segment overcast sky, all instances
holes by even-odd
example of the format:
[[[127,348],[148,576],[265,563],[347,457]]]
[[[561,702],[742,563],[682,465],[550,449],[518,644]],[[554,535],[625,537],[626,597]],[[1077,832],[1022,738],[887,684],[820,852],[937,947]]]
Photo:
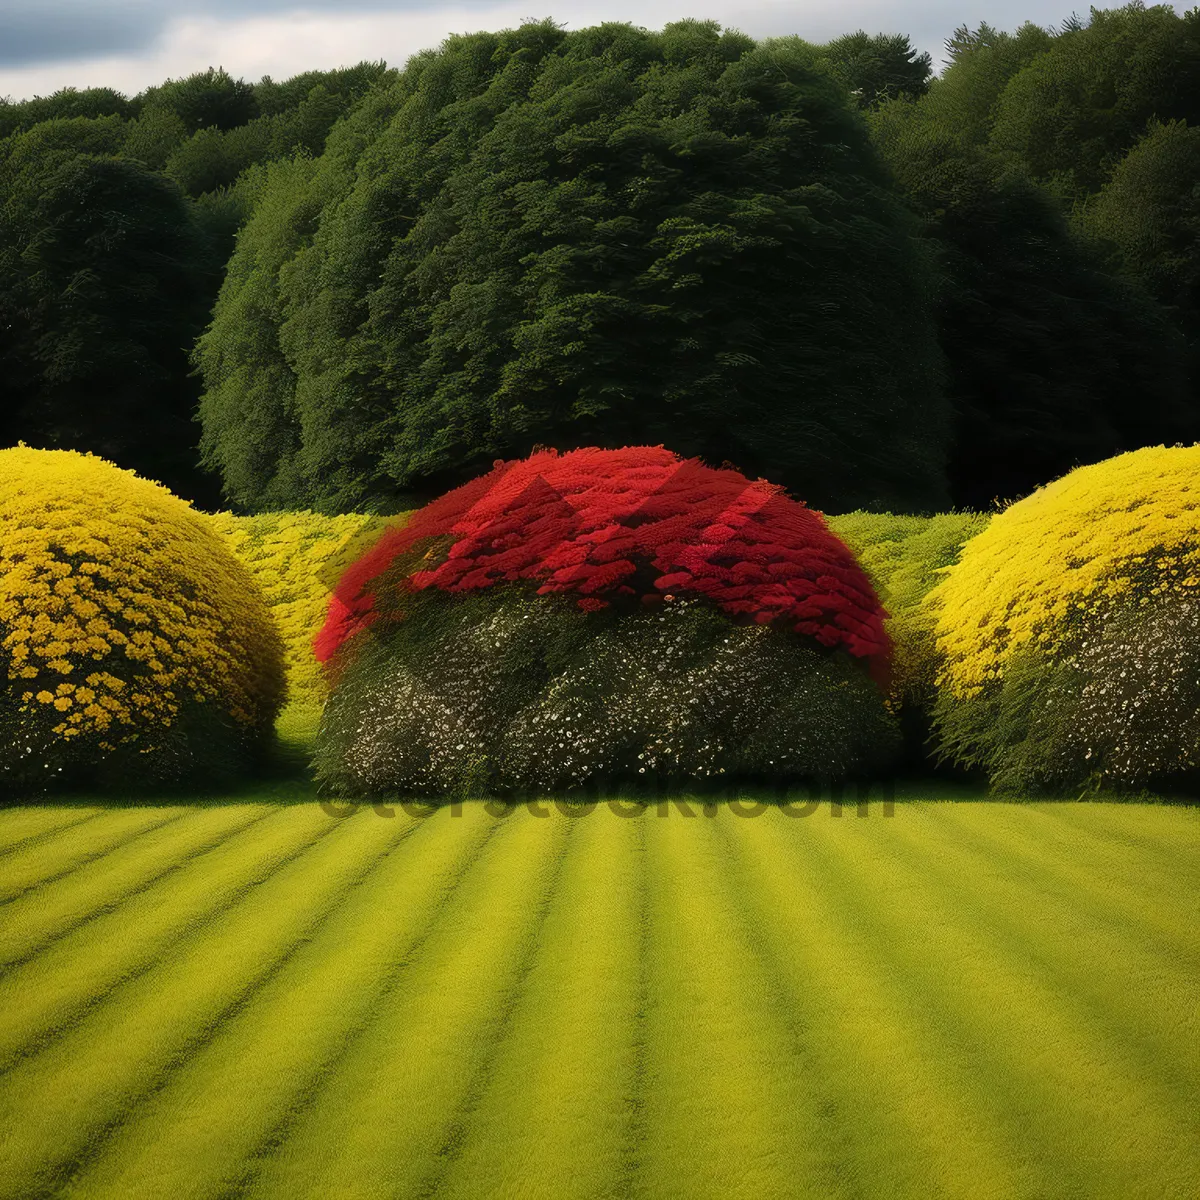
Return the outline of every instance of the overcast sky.
[[[332,68],[380,58],[399,68],[417,51],[438,46],[448,34],[514,28],[527,19],[551,17],[571,31],[609,20],[628,22],[653,30],[680,18],[714,19],[755,39],[795,34],[817,43],[854,31],[907,34],[916,50],[930,52],[936,73],[945,65],[944,42],[960,24],[975,29],[983,21],[1011,33],[1026,21],[1056,29],[1072,13],[1072,0],[838,0],[621,0],[306,0],[0,0],[0,96],[18,100],[67,87],[110,86],[131,95],[150,85],[216,66],[253,82],[267,74],[280,81],[304,70]],[[1073,8],[1086,23],[1089,6],[1086,0]],[[1188,5],[1174,4],[1180,16]]]

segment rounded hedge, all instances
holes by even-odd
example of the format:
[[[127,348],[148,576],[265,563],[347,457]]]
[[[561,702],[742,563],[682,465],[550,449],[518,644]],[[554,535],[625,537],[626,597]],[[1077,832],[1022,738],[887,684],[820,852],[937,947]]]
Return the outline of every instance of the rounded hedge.
[[[538,594],[574,595],[581,611],[596,611],[612,604],[655,603],[668,594],[701,595],[732,617],[777,625],[883,666],[890,651],[882,610],[870,581],[847,546],[831,532],[822,517],[765,480],[751,481],[733,469],[717,470],[659,447],[629,447],[618,450],[581,449],[564,454],[542,449],[525,459],[496,463],[492,471],[434,501],[384,537],[338,581],[326,624],[316,642],[317,658],[327,659],[347,640],[380,617],[403,617],[407,596],[431,588],[457,595],[521,581],[536,581]]]
[[[866,574],[821,517],[768,483],[680,458],[659,446],[613,451],[538,452],[528,459],[496,465],[493,471],[432,503],[390,532],[341,578],[316,647],[334,684],[317,742],[316,767],[323,786],[352,794],[553,788],[621,780],[685,781],[833,777],[878,769],[896,749],[897,733],[883,696],[889,651],[882,609]]]
[[[202,516],[163,487],[91,455],[21,446],[0,451],[0,784],[25,792],[53,786],[140,786],[226,773],[244,765],[269,735],[283,695],[282,645],[263,599],[249,575]]]
[[[1200,447],[1146,448],[1078,469],[1000,513],[963,550],[959,561],[927,599],[934,607],[941,666],[935,720],[944,753],[966,765],[984,766],[996,786],[1026,789],[1087,786],[1138,787],[1177,778],[1194,768],[1196,715],[1187,708],[1196,690],[1175,668],[1197,660],[1194,613],[1200,602]]]

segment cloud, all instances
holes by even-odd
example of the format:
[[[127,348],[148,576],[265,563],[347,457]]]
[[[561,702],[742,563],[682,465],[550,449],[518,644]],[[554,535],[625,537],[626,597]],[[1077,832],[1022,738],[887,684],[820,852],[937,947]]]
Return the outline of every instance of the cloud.
[[[20,99],[68,87],[108,86],[132,95],[153,84],[216,66],[254,82],[265,74],[281,80],[297,73],[383,59],[396,68],[420,50],[437,47],[449,34],[515,28],[525,20],[551,16],[570,31],[614,20],[654,29],[681,18],[713,19],[757,39],[794,34],[819,43],[856,30],[907,34],[916,50],[930,52],[936,71],[945,59],[943,41],[963,22],[974,28],[985,18],[996,27],[1016,29],[1027,17],[1027,8],[1010,17],[1003,11],[1012,1],[983,0],[965,4],[941,0],[910,10],[892,0],[846,0],[835,6],[808,0],[747,0],[741,7],[719,0],[554,0],[543,7],[530,0],[457,0],[443,5],[430,0],[310,0],[300,9],[293,0],[110,0],[102,6],[88,0],[0,0],[0,95]],[[1060,20],[1064,14],[1035,16],[1041,25]]]
[[[188,18],[226,23],[245,19],[283,17],[293,13],[332,17],[349,14],[355,16],[377,12],[414,15],[431,7],[425,0],[258,0],[107,0],[102,5],[93,0],[6,0],[0,10],[0,66],[39,66],[55,62],[100,57],[110,54],[135,55],[155,46],[170,34],[171,28]],[[488,8],[494,0],[460,0],[460,8]]]

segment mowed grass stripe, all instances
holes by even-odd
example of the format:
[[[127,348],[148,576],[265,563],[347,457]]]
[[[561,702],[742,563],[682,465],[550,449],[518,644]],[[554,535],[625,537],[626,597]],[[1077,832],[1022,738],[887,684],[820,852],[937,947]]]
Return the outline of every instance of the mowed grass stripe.
[[[1068,804],[1045,802],[1029,806],[1045,814],[1055,822],[1072,830],[1077,837],[1104,838],[1115,845],[1122,856],[1131,849],[1149,856],[1159,856],[1169,870],[1177,863],[1179,850],[1188,848],[1195,866],[1195,853],[1200,850],[1200,808],[1195,805],[1119,803],[1093,804]]]
[[[1200,849],[1200,820],[1186,820],[1186,810],[1162,805],[1131,805],[1104,803],[1041,802],[988,804],[988,830],[1011,832],[1032,850],[1040,852],[1038,861],[1067,867],[1082,853],[1093,867],[1102,867],[1113,880],[1125,882],[1135,893],[1147,878],[1158,884],[1177,880],[1184,865],[1181,855],[1188,854],[1198,884],[1200,876],[1194,856]],[[1108,809],[1132,809],[1126,816],[1152,826],[1168,825],[1175,844],[1129,836],[1109,826]],[[944,802],[933,806],[948,814],[968,806]]]
[[[30,1200],[56,1193],[69,1176],[144,1097],[160,1088],[172,1072],[289,959],[381,859],[399,835],[393,823],[357,814],[279,870],[203,932],[162,962],[91,1010],[81,1022],[37,1054],[20,1060],[0,1081],[0,1193]]]
[[[1045,847],[1037,812],[1029,809],[1025,817],[1005,811],[993,819],[973,820],[969,813],[940,804],[922,806],[922,814],[929,818],[929,853],[948,858],[957,853],[972,854],[990,865],[991,876],[1002,876],[1011,886],[1023,889],[1033,903],[1049,905],[1049,911],[1085,924],[1088,937],[1112,938],[1124,947],[1135,946],[1147,965],[1193,981],[1200,975],[1200,938],[1196,933],[1196,918],[1200,917],[1200,875],[1189,847],[1179,847],[1174,875],[1164,877],[1147,871],[1136,886],[1113,867],[1108,848],[1080,839],[1078,846]]]
[[[1088,1022],[1104,1028],[1123,1052],[1140,1060],[1147,1074],[1179,1092],[1177,1103],[1200,1110],[1200,1017],[1197,1011],[1197,980],[1200,976],[1200,933],[1193,922],[1185,933],[1190,945],[1162,946],[1136,926],[1115,920],[1111,905],[1100,903],[1108,876],[1103,862],[1094,867],[1083,847],[1076,852],[1074,864],[1093,885],[1070,888],[1046,887],[1043,875],[1005,857],[1002,840],[988,838],[987,820],[945,820],[940,809],[922,809],[919,819],[897,823],[889,849],[920,870],[999,945],[1029,966],[1062,996],[1086,1012]],[[1166,907],[1175,905],[1178,886],[1162,885],[1157,895],[1148,891],[1148,899]],[[1111,986],[1115,973],[1122,977],[1122,987]],[[961,888],[964,878],[973,881],[969,889]]]
[[[416,1197],[440,1169],[444,1142],[499,1029],[528,956],[536,950],[540,911],[550,890],[570,826],[566,820],[536,818],[523,808],[511,813],[440,913],[439,918],[374,1021],[341,1062],[244,1194],[252,1196]]]
[[[41,949],[34,958],[0,976],[0,1072],[22,1054],[29,1053],[85,1015],[89,1007],[120,986],[149,971],[180,943],[201,933],[231,905],[270,878],[273,873],[337,829],[338,823],[315,805],[281,809],[192,860],[185,868],[128,898],[119,908],[97,916]]]
[[[15,849],[87,821],[92,820],[108,811],[105,807],[56,806],[52,805],[40,806],[33,805],[13,808],[0,808],[0,871],[3,871],[3,857]]]
[[[873,935],[864,914],[888,900],[886,882],[855,891],[827,869],[827,856],[813,831],[819,826],[869,825],[855,817],[832,818],[826,807],[802,820],[774,811],[740,821],[727,832],[737,874],[743,881],[747,919],[754,921],[785,986],[795,1020],[803,1032],[817,1086],[825,1098],[825,1120],[835,1127],[840,1145],[839,1188],[843,1194],[871,1198],[1010,1200],[1038,1195],[1023,1168],[1024,1142],[1010,1136],[993,1118],[973,1062],[953,1053],[945,1040],[940,1013],[896,968],[888,942]],[[923,945],[927,935],[910,927],[904,936]],[[875,824],[890,825],[875,807]],[[738,821],[725,812],[720,820]]]
[[[145,833],[167,823],[178,820],[186,814],[187,808],[177,806],[169,808],[135,808],[114,810],[96,818],[68,828],[30,846],[16,849],[0,861],[0,903],[13,899],[32,888],[60,878]]]
[[[477,1104],[469,1114],[460,1143],[435,1192],[439,1200],[514,1197],[530,1200],[621,1200],[625,1195],[630,1105],[635,1084],[635,1037],[639,1017],[641,856],[638,850],[638,822],[617,817],[602,807],[577,821],[540,937],[537,958],[523,988]],[[556,813],[553,820],[572,819]]]
[[[497,822],[478,806],[470,806],[458,820],[444,810],[430,818],[401,818],[414,828],[273,979],[154,1095],[132,1113],[84,1173],[72,1180],[62,1195],[118,1198],[168,1194],[175,1200],[238,1194],[254,1174],[256,1154],[292,1121],[351,1040],[372,1020],[406,958]]]
[[[631,1195],[653,1199],[669,1196],[719,1200],[844,1196],[833,1148],[838,1131],[824,1128],[818,1099],[821,1085],[796,1053],[790,1016],[766,965],[757,954],[743,899],[733,888],[725,860],[728,853],[715,824],[733,818],[721,807],[713,817],[685,817],[676,809],[664,818],[651,809],[646,817],[649,953],[640,1167]]]
[[[197,854],[205,852],[270,812],[263,805],[240,805],[197,809],[178,821],[159,826],[131,840],[55,882],[43,885],[0,906],[0,966],[9,966],[29,957],[44,945],[166,875]]]
[[[1003,804],[988,810],[985,819],[973,820],[966,807],[938,804],[921,807],[932,820],[953,836],[982,842],[1006,872],[1018,876],[1031,888],[1051,892],[1073,903],[1082,897],[1128,939],[1150,947],[1192,973],[1200,969],[1196,933],[1197,918],[1200,914],[1200,877],[1192,850],[1180,846],[1172,873],[1144,870],[1132,874],[1124,863],[1114,863],[1111,848],[1081,836],[1071,840],[1048,839],[1045,820],[1053,821],[1053,815]],[[1177,903],[1180,895],[1192,898],[1194,903]],[[1164,902],[1165,895],[1174,893],[1175,902]]]
[[[829,866],[834,892],[876,901],[861,909],[860,925],[871,927],[877,946],[893,960],[897,979],[903,979],[936,1018],[949,1049],[973,1062],[1001,1121],[1027,1144],[1036,1183],[1029,1193],[1090,1200],[1191,1195],[1198,1189],[1196,1131],[1192,1115],[1173,1113],[1159,1084],[1125,1068],[1123,1053],[1025,962],[1007,952],[990,929],[974,924],[961,896],[969,881],[948,896],[922,870],[904,863],[891,848],[894,820],[807,822]],[[921,821],[920,808],[897,812],[897,819]]]

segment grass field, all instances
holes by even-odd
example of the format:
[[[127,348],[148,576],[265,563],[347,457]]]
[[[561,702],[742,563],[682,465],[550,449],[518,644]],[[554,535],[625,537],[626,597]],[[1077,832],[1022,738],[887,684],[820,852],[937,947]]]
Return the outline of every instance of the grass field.
[[[124,808],[65,804],[0,810],[0,1195],[7,1197],[434,1197],[657,1198],[891,1197],[1190,1198],[1200,1194],[1200,811],[1179,806],[909,802],[835,816],[829,804],[807,817],[648,809],[494,816],[476,803],[426,816],[363,810],[339,819],[267,785],[237,802]]]

